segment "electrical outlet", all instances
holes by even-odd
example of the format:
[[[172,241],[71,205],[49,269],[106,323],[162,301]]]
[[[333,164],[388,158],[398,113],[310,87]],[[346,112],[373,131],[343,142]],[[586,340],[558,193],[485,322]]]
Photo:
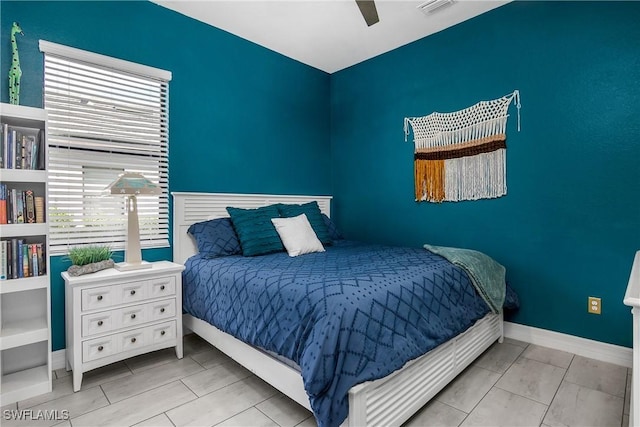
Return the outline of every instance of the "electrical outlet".
[[[601,314],[601,298],[595,297],[589,297],[588,300],[588,312],[592,314]]]

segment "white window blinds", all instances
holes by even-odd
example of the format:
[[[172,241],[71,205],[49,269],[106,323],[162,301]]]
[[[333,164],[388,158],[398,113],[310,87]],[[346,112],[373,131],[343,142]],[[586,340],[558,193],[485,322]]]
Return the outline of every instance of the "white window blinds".
[[[69,247],[82,244],[105,244],[115,250],[124,248],[126,229],[125,197],[109,196],[104,189],[123,172],[138,172],[159,185],[163,191],[161,196],[139,196],[138,201],[141,247],[168,247],[168,82],[172,75],[165,71],[47,42],[40,41],[40,50],[45,53],[44,81],[44,106],[48,113],[48,205],[51,253],[66,253]]]

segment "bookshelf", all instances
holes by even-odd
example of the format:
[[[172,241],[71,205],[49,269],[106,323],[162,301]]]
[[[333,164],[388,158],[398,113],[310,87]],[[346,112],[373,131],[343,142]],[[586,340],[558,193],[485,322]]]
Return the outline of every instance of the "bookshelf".
[[[0,243],[0,257],[0,407],[41,394],[52,390],[51,353],[49,231],[46,212],[47,184],[45,135],[47,126],[47,114],[44,109],[7,104],[0,104],[0,154]],[[38,217],[36,222],[35,197],[40,197]]]

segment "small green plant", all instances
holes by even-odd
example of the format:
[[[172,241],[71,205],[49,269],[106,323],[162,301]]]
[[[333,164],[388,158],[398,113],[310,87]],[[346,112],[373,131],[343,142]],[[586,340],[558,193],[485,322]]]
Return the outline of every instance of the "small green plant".
[[[71,248],[68,253],[68,257],[71,261],[73,265],[81,266],[89,264],[107,260],[111,258],[112,252],[108,246],[89,245],[91,246],[82,246]]]

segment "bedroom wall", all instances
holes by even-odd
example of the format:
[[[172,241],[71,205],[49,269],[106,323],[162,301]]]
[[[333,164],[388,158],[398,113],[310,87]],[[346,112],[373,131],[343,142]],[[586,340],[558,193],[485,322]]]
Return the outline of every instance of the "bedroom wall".
[[[3,0],[0,4],[0,71],[0,101],[8,102],[6,76],[11,58],[9,30],[13,21],[19,21],[25,33],[18,41],[23,76],[21,82],[21,105],[43,107],[43,57],[38,48],[38,40],[42,39],[171,71],[174,75],[170,85],[170,191],[250,192],[292,194],[331,194],[329,147],[329,75],[230,34],[148,2],[135,1],[117,2],[12,2]],[[51,264],[52,327],[53,351],[65,348],[64,325],[64,283],[59,275],[70,265],[63,257],[53,257]],[[143,258],[147,260],[171,259],[171,248],[144,251]]]
[[[472,248],[484,251],[506,266],[508,279],[521,298],[521,308],[510,321],[628,347],[632,344],[630,309],[622,303],[635,250],[640,249],[640,118],[640,57],[638,53],[640,2],[514,2],[444,31],[332,75],[331,80],[331,143],[335,218],[347,237],[403,245],[431,244]],[[516,108],[510,107],[507,147],[507,195],[499,199],[436,204],[416,203],[413,196],[412,142],[404,142],[403,117],[459,110],[480,101],[497,98],[519,88],[522,97],[521,132],[517,132]],[[602,316],[587,314],[587,296],[602,297]]]

